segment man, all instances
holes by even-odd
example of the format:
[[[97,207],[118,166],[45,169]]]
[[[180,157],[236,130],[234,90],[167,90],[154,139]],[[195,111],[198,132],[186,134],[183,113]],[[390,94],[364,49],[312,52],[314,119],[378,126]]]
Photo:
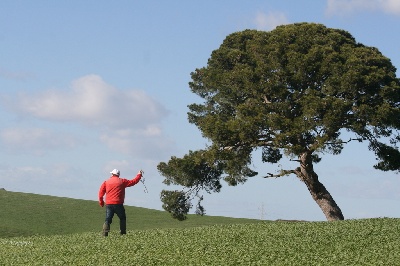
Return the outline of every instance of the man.
[[[120,235],[126,234],[126,218],[125,209],[123,205],[125,196],[125,188],[133,186],[137,184],[140,180],[144,171],[140,170],[134,179],[130,180],[120,178],[120,170],[115,169],[110,172],[112,175],[110,178],[103,182],[100,188],[99,193],[99,203],[102,208],[104,205],[103,197],[106,193],[106,215],[105,222],[103,226],[103,236],[108,236],[108,235],[114,214],[117,214],[120,220]]]

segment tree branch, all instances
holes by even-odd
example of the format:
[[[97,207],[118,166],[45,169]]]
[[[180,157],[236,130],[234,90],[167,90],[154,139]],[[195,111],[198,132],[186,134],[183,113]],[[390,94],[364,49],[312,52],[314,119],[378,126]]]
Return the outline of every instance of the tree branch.
[[[279,174],[277,174],[267,173],[267,176],[262,177],[265,178],[269,178],[274,177],[276,178],[284,176],[291,174],[297,174],[296,170],[281,170]]]
[[[231,146],[227,146],[222,148],[223,150],[227,150],[229,151],[233,149],[236,149],[242,146],[249,146],[253,147],[266,146],[271,146],[273,145],[272,141],[261,141],[259,142],[254,142],[250,143],[239,142]]]
[[[354,140],[358,140],[356,141],[361,142],[364,140],[361,138],[351,138],[347,141],[334,142],[330,142],[324,143],[330,145],[341,144],[345,144],[350,142]]]
[[[266,95],[263,95],[263,99],[264,101],[263,102],[267,104],[273,103],[269,100],[268,99]]]

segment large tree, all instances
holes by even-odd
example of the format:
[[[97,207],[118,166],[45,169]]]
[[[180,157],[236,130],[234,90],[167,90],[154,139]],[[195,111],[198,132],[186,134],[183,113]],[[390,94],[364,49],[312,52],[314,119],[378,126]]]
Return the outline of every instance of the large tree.
[[[321,160],[321,155],[329,153],[339,155],[348,141],[366,142],[370,150],[375,153],[377,160],[375,168],[384,171],[400,171],[400,153],[398,149],[400,120],[400,83],[395,74],[396,70],[390,60],[373,47],[369,47],[357,42],[349,33],[343,30],[328,28],[321,24],[307,23],[298,23],[278,27],[270,32],[250,30],[229,34],[218,49],[212,52],[206,67],[200,68],[191,73],[192,80],[189,84],[191,90],[205,101],[189,105],[188,121],[196,125],[210,144],[202,150],[190,152],[181,158],[173,157],[166,163],[160,162],[157,169],[165,178],[164,183],[183,186],[187,189],[171,191],[164,190],[160,193],[164,208],[176,218],[183,220],[192,206],[191,200],[197,195],[202,200],[201,191],[220,192],[222,178],[232,186],[244,182],[250,177],[258,175],[265,177],[279,177],[293,174],[304,183],[313,198],[329,221],[345,219],[342,212],[326,188],[319,180],[313,166]],[[258,148],[263,162],[277,164],[284,155],[299,165],[294,169],[282,169],[273,173],[258,173],[251,169],[252,157]],[[199,201],[197,213],[205,213]]]

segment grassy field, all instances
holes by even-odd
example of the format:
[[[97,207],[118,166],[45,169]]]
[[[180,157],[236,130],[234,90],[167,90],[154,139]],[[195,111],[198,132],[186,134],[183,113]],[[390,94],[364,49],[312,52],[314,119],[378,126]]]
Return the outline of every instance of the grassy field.
[[[68,234],[75,233],[101,231],[105,216],[105,208],[101,208],[96,201],[82,200],[25,193],[11,192],[0,189],[0,201],[1,205],[0,218],[0,238],[21,236],[40,235]],[[257,220],[191,215],[186,221],[180,222],[171,218],[170,214],[166,212],[131,206],[125,206],[127,217],[127,230],[140,230],[162,228],[186,228],[222,224],[242,223],[259,222]],[[119,230],[118,218],[116,215],[110,230]]]
[[[20,237],[0,239],[0,253],[2,265],[400,265],[400,219],[370,219],[368,220],[354,220],[335,222],[264,222],[245,224],[219,225],[203,227],[129,231],[127,235],[121,236],[115,233],[106,238],[100,236],[98,232],[63,235]]]
[[[130,216],[135,217],[129,227],[128,235],[120,236],[117,230],[112,231],[109,237],[102,237],[98,228],[102,225],[103,209],[99,211],[95,202],[11,192],[0,192],[0,199],[3,204],[0,214],[2,230],[7,236],[0,237],[0,265],[400,265],[400,219],[383,218],[329,222],[263,221],[217,217],[206,217],[190,216],[188,221],[181,223],[171,219],[167,213],[132,207]],[[35,229],[34,225],[49,214],[53,215],[52,223],[48,223],[49,233],[44,228]],[[21,207],[29,203],[20,201],[14,202],[16,198],[30,200],[32,204],[22,211]],[[19,229],[22,224],[26,225],[25,232],[26,236],[13,236],[19,234]],[[90,227],[78,220],[95,220]],[[68,220],[68,230],[57,229]],[[15,211],[5,215],[4,207],[9,212],[14,205]],[[26,223],[8,217],[16,215]],[[60,204],[68,204],[62,207],[60,212],[56,207]],[[39,211],[37,204],[41,205],[46,211]],[[140,219],[139,214],[148,215]],[[68,210],[75,209],[74,215]],[[79,208],[84,209],[76,213]],[[8,219],[6,224],[4,218]]]

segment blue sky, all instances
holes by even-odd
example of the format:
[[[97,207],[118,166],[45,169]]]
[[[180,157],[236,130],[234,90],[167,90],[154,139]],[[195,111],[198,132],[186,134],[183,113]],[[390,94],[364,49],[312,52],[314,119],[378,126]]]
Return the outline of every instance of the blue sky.
[[[93,200],[97,200],[98,189],[114,167],[120,169],[122,177],[131,178],[142,168],[145,172],[145,180],[149,193],[144,193],[141,183],[127,191],[125,204],[161,210],[159,194],[165,187],[155,165],[168,160],[172,155],[181,156],[191,150],[203,148],[206,142],[196,128],[187,122],[187,105],[200,100],[189,91],[190,72],[205,65],[212,51],[217,49],[227,35],[245,29],[272,30],[278,25],[299,22],[314,22],[349,31],[360,43],[377,48],[400,69],[400,0],[308,0],[266,1],[209,0],[197,1],[82,1],[78,0],[60,1],[40,0],[36,1],[4,0],[0,12],[0,186],[7,190]],[[339,156],[326,156],[314,169],[343,211],[345,218],[400,217],[400,176],[389,172],[385,173],[373,170],[374,158],[364,144],[350,143]],[[216,215],[263,219],[288,219],[325,220],[324,216],[309,194],[306,187],[293,176],[276,179],[251,178],[246,184],[235,187],[224,186],[221,193],[206,196],[204,203],[207,215]],[[261,173],[277,171],[278,165],[263,165],[256,161],[253,166]]]

